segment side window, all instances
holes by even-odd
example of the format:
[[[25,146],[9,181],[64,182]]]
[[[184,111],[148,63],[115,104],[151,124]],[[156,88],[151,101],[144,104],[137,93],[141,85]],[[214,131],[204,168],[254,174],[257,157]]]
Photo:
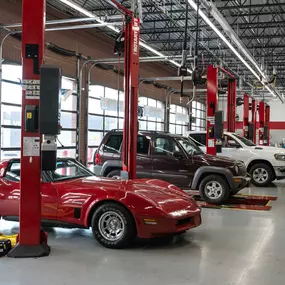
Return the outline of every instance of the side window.
[[[181,153],[181,152],[177,144],[174,140],[167,138],[157,138],[155,142],[155,149],[154,154],[156,155],[175,156],[175,154]]]
[[[206,134],[191,134],[191,137],[197,141],[198,142],[205,146],[206,144]]]
[[[222,141],[222,146],[225,148],[237,148],[237,146],[241,146],[239,144],[234,138],[227,135],[224,135]]]
[[[103,151],[109,153],[119,153],[120,148],[122,143],[123,136],[121,135],[111,135],[108,139],[106,143],[103,148]]]
[[[148,139],[144,136],[138,136],[137,139],[137,153],[140,154],[148,154],[149,152],[149,147],[150,143],[149,139]]]
[[[8,168],[4,177],[5,178],[8,180],[16,182],[19,182],[20,180],[20,163],[15,163],[17,162],[10,164],[10,166],[8,166]]]

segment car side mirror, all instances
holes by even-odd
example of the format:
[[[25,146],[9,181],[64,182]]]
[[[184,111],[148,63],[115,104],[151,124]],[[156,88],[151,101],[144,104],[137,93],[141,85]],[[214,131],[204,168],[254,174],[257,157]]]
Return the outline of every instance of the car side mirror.
[[[235,148],[239,148],[240,146],[237,142],[233,140],[229,140],[228,142],[228,146],[231,147]]]

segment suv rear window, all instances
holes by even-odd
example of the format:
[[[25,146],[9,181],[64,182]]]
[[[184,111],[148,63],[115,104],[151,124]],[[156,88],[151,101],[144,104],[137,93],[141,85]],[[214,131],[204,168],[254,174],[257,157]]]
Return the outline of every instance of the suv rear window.
[[[111,135],[108,139],[106,143],[103,148],[103,151],[109,153],[118,153],[120,150],[123,138],[123,136],[121,135]]]
[[[103,151],[109,153],[119,153],[122,144],[123,136],[121,135],[111,135],[108,139],[106,143],[103,148]],[[137,153],[140,154],[148,154],[149,152],[150,141],[144,136],[138,136],[137,139]]]
[[[191,137],[198,142],[205,146],[206,146],[206,134],[190,134]]]

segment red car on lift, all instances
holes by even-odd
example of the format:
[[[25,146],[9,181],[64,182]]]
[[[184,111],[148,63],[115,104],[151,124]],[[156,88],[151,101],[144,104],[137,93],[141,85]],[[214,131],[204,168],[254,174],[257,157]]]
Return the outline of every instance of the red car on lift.
[[[149,238],[182,233],[201,224],[201,212],[200,208],[193,199],[177,187],[164,181],[148,179],[139,179],[127,181],[97,177],[85,167],[73,159],[63,158],[57,160],[57,171],[43,171],[42,176],[42,225],[75,228],[91,228],[95,237],[100,244],[109,248],[122,248],[128,246],[136,237],[143,238]],[[6,220],[13,221],[19,221],[20,175],[20,159],[12,159],[0,162],[0,217]]]

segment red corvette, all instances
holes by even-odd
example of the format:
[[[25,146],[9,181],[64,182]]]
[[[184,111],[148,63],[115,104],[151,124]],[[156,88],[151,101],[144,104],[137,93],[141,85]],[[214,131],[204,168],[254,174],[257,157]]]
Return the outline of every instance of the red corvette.
[[[114,179],[98,178],[93,173],[73,159],[63,158],[57,160],[57,170],[42,172],[42,225],[77,228],[91,228],[96,239],[103,246],[111,248],[123,248],[130,244],[136,237],[143,238],[149,238],[182,233],[201,224],[201,210],[194,200],[177,187],[166,182],[158,180],[141,179],[126,181]],[[20,184],[20,159],[15,159],[0,162],[0,217],[6,220],[18,221],[19,210]]]

